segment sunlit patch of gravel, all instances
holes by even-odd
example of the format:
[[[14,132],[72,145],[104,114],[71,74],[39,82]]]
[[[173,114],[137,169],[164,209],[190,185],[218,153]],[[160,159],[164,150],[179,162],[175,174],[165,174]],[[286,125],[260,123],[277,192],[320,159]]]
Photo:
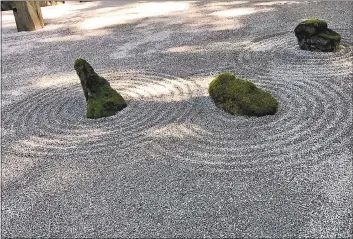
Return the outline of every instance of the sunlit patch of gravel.
[[[85,102],[82,91],[82,87],[79,83],[47,88],[39,91],[3,109],[3,123],[8,129],[4,135],[3,151],[6,152],[28,157],[58,155],[76,157],[81,155],[107,152],[113,156],[115,151],[128,150],[133,145],[137,145],[146,140],[146,131],[163,124],[167,124],[179,119],[188,118],[193,112],[193,104],[188,102],[197,92],[196,85],[181,78],[149,72],[110,71],[101,73],[101,75],[108,79],[112,87],[122,94],[128,100],[128,107],[114,116],[95,120],[85,118]]]
[[[352,43],[350,2],[257,2],[247,1],[174,3],[188,7],[170,15],[161,13],[142,19],[136,10],[144,11],[140,6],[120,1],[86,3],[63,6],[64,10],[49,18],[45,28],[34,32],[17,33],[13,23],[7,17],[3,18],[2,113],[2,232],[5,237],[73,237],[110,238],[131,236],[138,238],[174,237],[251,238],[266,237],[270,238],[293,237],[324,238],[349,237],[352,230],[352,83]],[[272,93],[280,103],[278,111],[275,115],[257,118],[231,115],[217,108],[208,95],[208,84],[218,73],[229,71]],[[79,57],[86,58],[100,75],[104,76],[128,102],[128,107],[111,117],[94,120],[85,118],[85,102],[81,86],[73,68],[73,61]],[[342,49],[332,53],[311,52],[299,50],[293,31],[294,26],[308,16],[327,19],[331,27],[342,35]],[[129,8],[126,22],[102,29],[80,29],[86,19],[116,18],[124,7]],[[161,7],[166,5],[153,3]]]

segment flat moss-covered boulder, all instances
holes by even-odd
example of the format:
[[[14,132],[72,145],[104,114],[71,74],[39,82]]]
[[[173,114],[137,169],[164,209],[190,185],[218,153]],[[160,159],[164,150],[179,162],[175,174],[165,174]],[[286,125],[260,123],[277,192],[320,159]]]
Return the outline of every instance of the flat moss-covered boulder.
[[[278,105],[278,101],[268,92],[256,87],[253,83],[247,80],[241,79],[236,78],[234,74],[230,73],[222,73],[215,78],[210,84],[209,89],[209,93],[216,105],[218,107],[231,114],[236,114],[252,116],[259,116],[272,115],[276,113]]]
[[[111,87],[108,81],[104,78],[100,76],[94,71],[92,67],[86,60],[80,58],[75,61],[74,67],[80,79],[86,101],[86,117],[95,119],[98,118],[111,116],[115,114],[119,111],[125,108],[127,105],[125,101],[122,96]]]
[[[326,22],[318,19],[309,19],[302,22],[297,25],[294,31],[298,41],[299,47],[304,50],[315,51],[327,52],[331,52],[338,49],[341,37],[338,33],[328,28]]]

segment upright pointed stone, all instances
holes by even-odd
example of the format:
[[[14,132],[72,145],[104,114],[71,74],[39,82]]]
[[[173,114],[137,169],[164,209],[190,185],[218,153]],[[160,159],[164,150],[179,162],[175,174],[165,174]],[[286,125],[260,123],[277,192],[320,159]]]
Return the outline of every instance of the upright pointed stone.
[[[121,95],[111,87],[108,81],[104,78],[100,76],[95,72],[90,64],[85,60],[80,58],[75,61],[74,67],[80,79],[86,101],[86,116],[89,118],[98,118],[111,116],[124,109],[127,105],[125,101]]]

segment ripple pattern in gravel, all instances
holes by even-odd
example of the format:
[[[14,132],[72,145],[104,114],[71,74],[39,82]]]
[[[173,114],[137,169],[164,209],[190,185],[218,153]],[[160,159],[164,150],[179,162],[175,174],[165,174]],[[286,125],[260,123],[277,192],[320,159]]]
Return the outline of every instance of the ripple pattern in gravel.
[[[198,108],[198,113],[177,128],[173,125],[163,129],[161,139],[155,148],[162,155],[166,155],[177,160],[210,167],[219,170],[248,170],[282,168],[297,166],[309,166],[323,162],[331,156],[340,154],[344,148],[349,152],[352,128],[352,84],[350,75],[352,71],[352,45],[349,45],[349,39],[343,38],[344,48],[337,52],[329,53],[310,52],[299,50],[295,38],[292,33],[282,33],[253,40],[241,53],[235,64],[215,71],[207,70],[200,70],[194,77],[202,89],[204,97],[200,97],[197,104]],[[258,86],[270,92],[279,100],[280,104],[277,114],[272,116],[256,117],[233,116],[218,109],[207,95],[207,88],[214,75],[224,71],[229,71],[251,80]]]
[[[21,156],[42,156],[61,155],[72,156],[84,154],[105,153],[112,155],[118,151],[124,150],[146,142],[145,134],[149,129],[161,124],[166,124],[181,118],[187,118],[192,112],[192,105],[185,100],[193,97],[195,85],[180,78],[154,73],[126,71],[107,71],[100,74],[110,81],[112,86],[126,98],[129,106],[114,116],[96,120],[86,119],[85,114],[85,102],[80,84],[63,85],[59,87],[45,89],[30,95],[24,99],[5,108],[3,122],[5,126],[3,150]]]
[[[132,150],[136,146],[151,142],[146,149],[151,155],[169,156],[182,164],[186,163],[199,164],[218,169],[247,170],[315,164],[336,153],[342,145],[348,147],[352,125],[352,97],[351,93],[352,83],[349,79],[351,74],[352,48],[348,39],[343,38],[344,49],[333,53],[320,53],[299,50],[292,33],[287,32],[252,40],[232,65],[213,71],[209,69],[202,69],[188,80],[152,72],[106,71],[102,73],[111,83],[128,101],[129,106],[115,116],[96,120],[85,119],[85,105],[80,84],[64,85],[39,91],[5,109],[4,125],[8,127],[5,131],[6,143],[4,149],[21,156],[79,155],[87,152],[112,155],[122,150]],[[275,116],[258,117],[232,116],[215,107],[207,92],[208,85],[214,75],[227,70],[251,80],[261,87],[271,92],[280,102],[279,111]]]

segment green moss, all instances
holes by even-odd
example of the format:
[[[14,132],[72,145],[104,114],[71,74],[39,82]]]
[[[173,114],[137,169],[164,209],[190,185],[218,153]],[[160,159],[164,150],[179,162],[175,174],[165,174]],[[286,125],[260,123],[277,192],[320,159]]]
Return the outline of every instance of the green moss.
[[[76,58],[74,65],[76,66],[81,64],[81,65],[86,63],[86,60],[82,59],[83,58],[78,58],[77,60]]]
[[[325,39],[338,40],[342,39],[341,38],[340,34],[339,34],[336,32],[332,30],[327,30],[324,32],[319,34],[318,36]]]
[[[109,83],[105,78],[99,76],[93,69],[90,64],[83,59],[79,58],[75,62],[74,66],[77,73],[80,78],[82,87],[85,95],[87,107],[86,114],[87,118],[98,118],[111,116],[115,114],[116,112],[121,110],[127,106],[126,102],[121,95],[112,88]]]
[[[323,21],[324,20],[314,19],[309,19],[304,21],[300,24],[304,24],[304,25],[313,27],[317,30],[315,32],[317,33],[326,29],[327,29],[327,22]]]
[[[319,19],[308,19],[303,22],[306,24],[327,24],[327,22]]]
[[[125,101],[122,96],[113,89],[111,88],[109,84],[102,87],[96,92],[94,96],[89,96],[86,103],[87,103],[87,107],[86,116],[89,118],[95,118],[106,117],[114,115],[116,112],[121,110],[127,106],[126,102]]]
[[[216,106],[231,114],[236,114],[252,116],[258,116],[271,115],[276,113],[278,105],[277,101],[270,93],[258,88],[251,82],[247,80],[241,79],[236,78],[234,74],[230,73],[222,73],[215,78],[210,84],[209,89],[209,93],[214,102],[215,102]]]
[[[75,60],[75,62],[74,67],[81,80],[82,83],[83,79],[86,83],[85,88],[87,88],[90,90],[94,90],[100,87],[101,86],[108,84],[109,85],[108,81],[102,77],[101,77],[97,74],[89,63],[85,60],[81,58],[79,58]],[[88,89],[83,89],[86,90]]]

